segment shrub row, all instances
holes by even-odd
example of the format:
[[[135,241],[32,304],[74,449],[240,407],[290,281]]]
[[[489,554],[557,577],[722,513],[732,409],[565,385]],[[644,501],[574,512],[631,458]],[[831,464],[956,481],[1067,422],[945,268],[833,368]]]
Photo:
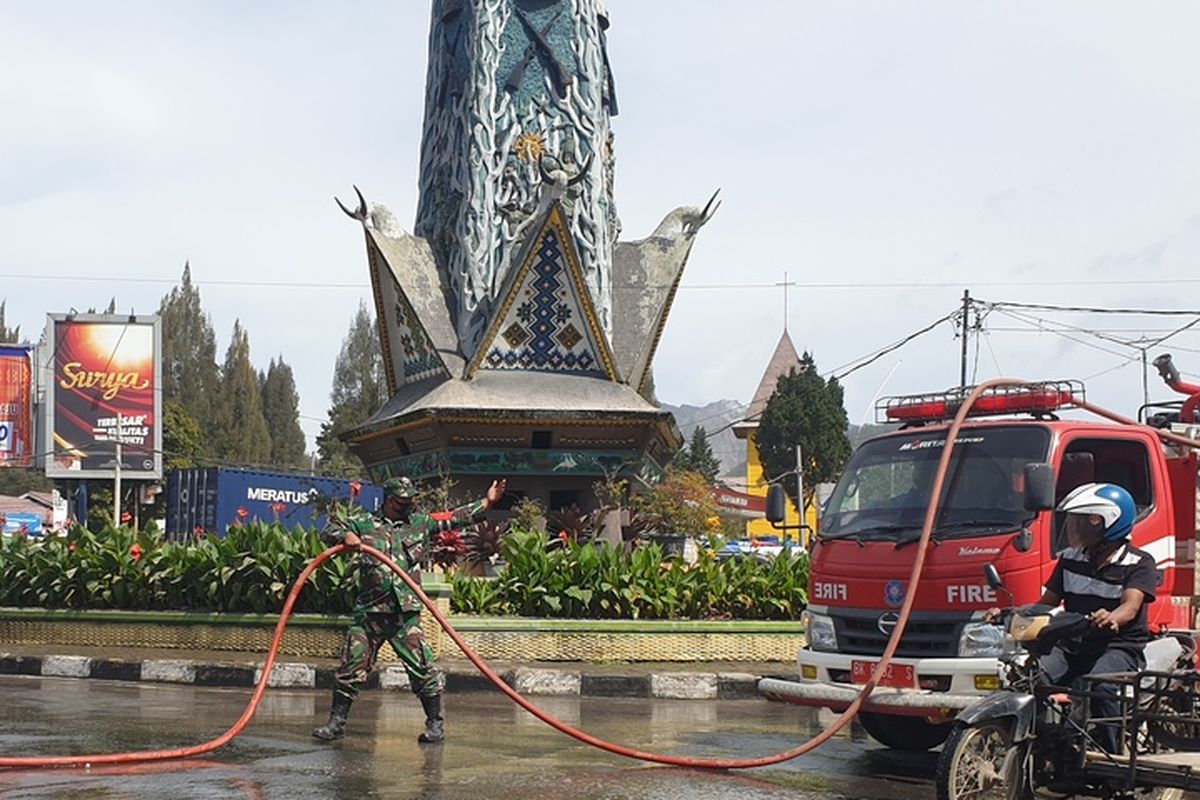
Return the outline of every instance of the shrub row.
[[[16,536],[0,549],[0,605],[79,609],[180,610],[249,613],[278,612],[292,584],[307,562],[326,548],[316,531],[258,523],[231,527],[225,538],[206,535],[184,544],[167,541],[157,534],[110,527],[97,534],[76,526],[65,536],[36,539]],[[344,613],[350,609],[355,587],[353,567],[347,559],[335,558],[325,563],[313,576],[297,602],[297,612]]]
[[[644,545],[629,552],[600,543],[567,542],[563,548],[547,550],[541,535],[515,532],[504,538],[501,550],[505,565],[495,578],[477,578],[457,572],[453,578],[453,609],[461,613],[569,618],[734,619],[796,620],[805,606],[808,575],[808,555],[792,556],[787,550],[767,562],[752,558],[720,560],[708,552],[692,565],[676,555],[665,559],[657,544]]]
[[[224,538],[207,535],[186,543],[167,542],[158,534],[111,527],[97,534],[76,526],[64,537],[32,539],[17,535],[0,546],[0,606],[85,609],[172,610],[242,613],[278,613],[296,576],[325,546],[316,531],[258,523],[232,527]],[[545,534],[517,532],[504,537],[501,551],[504,565],[495,579],[472,578],[460,572],[453,573],[454,609],[462,613],[571,618],[673,618],[796,619],[806,603],[807,557],[783,554],[767,562],[750,559],[720,561],[708,554],[692,565],[675,556],[665,558],[657,544],[642,545],[629,552],[605,544],[568,540],[548,550]],[[298,599],[297,612],[344,614],[351,609],[357,582],[351,560],[335,557],[321,566]]]

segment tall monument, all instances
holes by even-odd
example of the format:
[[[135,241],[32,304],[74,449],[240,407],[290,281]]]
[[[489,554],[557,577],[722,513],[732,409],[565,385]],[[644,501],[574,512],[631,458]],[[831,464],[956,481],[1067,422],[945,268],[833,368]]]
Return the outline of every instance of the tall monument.
[[[602,0],[433,0],[418,209],[413,235],[401,230],[384,207],[369,207],[360,195],[357,210],[343,209],[363,224],[391,400],[375,416],[343,436],[377,478],[399,473],[421,478],[443,473],[471,482],[502,471],[511,476],[510,488],[552,505],[586,504],[595,478],[622,473],[653,481],[679,437],[671,417],[656,406],[649,386],[653,356],[695,235],[716,209],[715,197],[703,208],[676,208],[647,239],[621,243],[614,188],[614,141],[610,123],[618,110],[616,84],[606,48],[610,21]]]

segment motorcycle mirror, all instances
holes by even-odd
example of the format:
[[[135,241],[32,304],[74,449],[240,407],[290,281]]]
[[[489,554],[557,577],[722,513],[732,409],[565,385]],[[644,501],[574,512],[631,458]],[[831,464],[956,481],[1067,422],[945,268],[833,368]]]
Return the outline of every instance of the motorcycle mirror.
[[[985,578],[988,584],[993,590],[997,590],[1003,588],[1003,582],[994,564],[986,563],[983,568]]]
[[[1023,502],[1025,510],[1035,512],[1053,509],[1055,505],[1055,478],[1053,465],[1045,463],[1027,463],[1024,468],[1024,485]]]

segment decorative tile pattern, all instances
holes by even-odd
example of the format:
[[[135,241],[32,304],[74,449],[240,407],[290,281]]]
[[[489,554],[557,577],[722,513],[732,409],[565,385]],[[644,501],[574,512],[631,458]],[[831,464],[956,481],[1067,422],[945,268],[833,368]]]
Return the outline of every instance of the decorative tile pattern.
[[[558,333],[556,337],[559,343],[565,348],[571,349],[584,337],[569,321]]]
[[[494,329],[502,332],[493,337],[477,366],[483,369],[552,371],[608,377],[606,356],[589,335],[592,312],[588,299],[581,295],[582,279],[572,273],[569,235],[554,214],[543,228],[536,249],[521,267],[511,301],[501,311],[503,318]]]
[[[401,361],[403,372],[402,383],[407,384],[438,375],[446,375],[447,371],[413,309],[407,300],[398,283],[393,282],[396,301],[392,314],[393,331],[401,349],[402,356]]]
[[[511,347],[516,348],[518,347],[530,338],[529,333],[524,329],[520,323],[515,322],[504,331],[502,335]]]

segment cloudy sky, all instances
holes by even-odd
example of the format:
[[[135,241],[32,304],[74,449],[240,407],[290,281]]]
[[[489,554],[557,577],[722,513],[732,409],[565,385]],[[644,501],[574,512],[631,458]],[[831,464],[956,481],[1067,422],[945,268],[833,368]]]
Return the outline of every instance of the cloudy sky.
[[[1133,308],[1200,310],[1200,6],[1190,2],[857,2],[608,0],[614,25],[608,38],[619,90],[617,199],[626,239],[646,236],[672,207],[702,203],[719,186],[725,203],[697,241],[655,362],[659,396],[671,404],[749,399],[784,326],[825,372],[844,367],[953,311],[966,287],[980,300]],[[428,21],[428,2],[22,2],[2,0],[0,16],[0,295],[10,319],[36,338],[47,312],[102,307],[115,295],[120,310],[154,311],[189,259],[224,352],[235,318],[247,326],[256,365],[280,355],[296,369],[304,429],[312,437],[327,409],[334,360],[359,300],[369,298],[362,232],[333,205],[332,195],[350,196],[353,182],[408,224],[414,216]],[[1131,414],[1142,399],[1140,353],[1125,342],[1155,339],[1198,318],[992,310],[969,350],[970,375],[1089,378],[1089,398]],[[943,389],[959,382],[959,345],[945,324],[845,379],[850,420],[863,421],[876,395]],[[1184,371],[1200,375],[1200,324],[1164,344]],[[786,318],[780,281],[792,281]]]

